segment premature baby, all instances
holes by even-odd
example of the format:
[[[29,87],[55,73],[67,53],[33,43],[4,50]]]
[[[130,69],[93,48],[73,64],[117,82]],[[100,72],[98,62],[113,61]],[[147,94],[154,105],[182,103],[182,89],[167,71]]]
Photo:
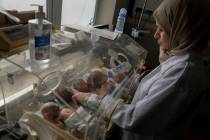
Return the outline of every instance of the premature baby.
[[[87,77],[87,82],[88,86],[91,90],[91,91],[96,93],[97,94],[101,96],[103,96],[107,94],[111,93],[114,88],[114,83],[115,85],[114,81],[109,81],[107,75],[98,70],[94,70],[96,71],[91,72],[88,78]]]
[[[63,108],[61,110],[58,105],[56,103],[52,102],[47,102],[49,103],[45,103],[41,108],[41,113],[44,118],[45,119],[49,121],[58,127],[67,131],[74,132],[74,135],[76,131],[77,132],[76,134],[77,136],[85,133],[86,125],[83,120],[89,121],[91,119],[91,115],[81,107],[80,107],[76,110],[76,114],[74,109],[67,108]]]
[[[60,101],[64,100],[66,103],[72,106],[76,105],[75,104],[75,103],[72,98],[73,94],[72,90],[69,88],[67,89],[66,87],[60,86],[55,90],[56,94],[56,98]]]
[[[73,111],[69,109],[67,110],[68,109],[64,109],[64,110],[59,108],[59,107],[56,103],[52,102],[47,102],[49,103],[46,103],[42,106],[40,110],[41,110],[41,113],[44,118],[45,119],[49,121],[58,127],[62,129],[64,129],[64,123],[63,121],[67,113],[68,115],[69,116],[72,112],[73,114]]]
[[[75,79],[73,82],[72,87],[73,85],[73,88],[81,92],[90,92],[90,90],[87,83],[86,84],[85,80],[81,79]]]

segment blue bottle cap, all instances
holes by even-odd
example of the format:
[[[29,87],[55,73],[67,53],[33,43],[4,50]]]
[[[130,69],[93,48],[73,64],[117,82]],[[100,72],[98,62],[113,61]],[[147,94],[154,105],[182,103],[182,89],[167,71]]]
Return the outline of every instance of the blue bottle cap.
[[[124,8],[121,8],[119,14],[119,15],[126,16],[127,12],[128,11]]]
[[[113,72],[110,70],[108,70],[107,73],[108,78],[112,78],[113,76]]]

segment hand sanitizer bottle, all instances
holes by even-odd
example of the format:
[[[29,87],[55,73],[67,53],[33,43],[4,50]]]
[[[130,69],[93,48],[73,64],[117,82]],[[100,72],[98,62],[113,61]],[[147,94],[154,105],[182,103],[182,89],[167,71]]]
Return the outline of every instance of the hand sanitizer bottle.
[[[36,18],[28,21],[29,33],[29,44],[31,63],[32,65],[36,64],[41,65],[39,64],[44,64],[49,63],[51,55],[51,38],[52,26],[51,22],[48,21],[44,19],[44,15],[45,15],[43,11],[43,6],[42,6],[35,4],[30,5],[33,6],[38,6],[38,12],[36,12],[35,17]]]

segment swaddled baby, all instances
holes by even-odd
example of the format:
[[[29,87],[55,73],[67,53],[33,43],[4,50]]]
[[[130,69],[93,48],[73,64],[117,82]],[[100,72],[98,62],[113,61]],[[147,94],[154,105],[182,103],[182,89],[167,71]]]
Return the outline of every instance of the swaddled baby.
[[[62,101],[63,100],[72,107],[71,108],[67,107],[64,107],[60,109],[58,105],[52,102],[44,104],[41,109],[41,112],[45,119],[49,120],[51,122],[60,128],[67,130],[78,129],[81,133],[85,132],[86,123],[85,125],[84,122],[84,118],[86,121],[88,120],[92,117],[91,116],[88,111],[87,111],[82,107],[78,107],[75,103],[72,98],[73,93],[71,90],[61,86],[60,87],[56,89],[56,97],[60,100]]]
[[[125,78],[125,75],[123,74],[119,74],[112,78],[108,78],[108,77],[103,70],[99,69],[95,69],[97,70],[92,71],[87,79],[87,83],[90,89],[98,95],[103,97],[104,96],[108,94],[111,94],[116,87],[120,88],[121,93],[120,97],[125,101],[129,100],[130,96],[128,92],[124,87],[120,87],[120,84],[117,83],[121,81]]]
[[[109,94],[113,91],[115,83],[116,82],[112,81],[108,80],[108,79],[107,75],[102,72],[98,70],[94,70],[96,71],[92,71],[87,79],[87,83],[89,88],[90,88],[92,92],[94,92],[99,95],[102,96],[106,96],[104,95]]]
[[[73,82],[72,87],[73,85],[73,88],[81,92],[90,92],[90,87],[89,89],[88,85],[85,80],[81,79],[75,79]]]
[[[41,113],[44,118],[45,119],[49,121],[54,124],[60,128],[64,129],[64,122],[74,111],[73,109],[65,108],[65,107],[61,109],[60,108],[56,103],[52,102],[48,102],[48,103],[43,104],[41,108]]]
[[[49,102],[44,104],[43,105],[41,108],[41,113],[44,118],[45,119],[49,121],[58,127],[67,131],[74,132],[74,134],[78,137],[82,137],[82,134],[84,134],[86,129],[86,125],[85,121],[89,121],[91,117],[91,115],[81,107],[80,106],[77,110],[71,109],[66,107],[62,108],[58,108],[60,107],[55,103],[53,102]],[[76,114],[75,112],[76,111]]]

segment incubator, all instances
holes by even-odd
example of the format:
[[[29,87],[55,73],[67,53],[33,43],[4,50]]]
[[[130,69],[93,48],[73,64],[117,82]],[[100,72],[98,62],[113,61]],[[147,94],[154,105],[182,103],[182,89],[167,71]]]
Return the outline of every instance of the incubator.
[[[147,53],[143,48],[128,36],[123,34],[114,40],[111,40],[101,37],[97,40],[91,41],[90,34],[79,31],[70,35],[66,34],[58,37],[58,35],[53,36],[53,42],[52,47],[57,59],[53,64],[39,70],[34,71],[30,63],[30,59],[28,50],[9,56],[0,58],[0,84],[1,88],[0,95],[0,114],[2,130],[9,130],[9,134],[5,131],[4,135],[0,135],[0,139],[7,135],[13,135],[16,139],[35,140],[76,140],[80,139],[99,140],[105,139],[107,133],[112,126],[110,122],[111,115],[118,103],[125,102],[129,103],[132,98],[132,93],[136,79],[141,74],[137,72],[140,66],[144,63]],[[81,92],[90,96],[81,105],[71,97],[76,93],[75,92]],[[8,126],[19,126],[15,129],[21,130],[21,135],[11,129],[7,129]],[[65,38],[61,40],[58,38]]]

